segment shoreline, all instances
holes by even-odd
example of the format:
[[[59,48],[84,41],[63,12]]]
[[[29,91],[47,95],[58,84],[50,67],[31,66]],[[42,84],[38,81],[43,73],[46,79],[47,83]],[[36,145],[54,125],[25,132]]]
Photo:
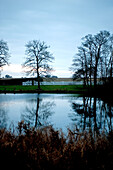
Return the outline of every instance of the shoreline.
[[[26,93],[55,93],[62,94],[60,93],[68,94],[72,94],[70,93],[75,94],[83,94],[87,92],[81,91],[73,91],[59,90],[26,90],[22,91],[24,90],[16,91],[11,91],[5,90],[1,91],[0,89],[0,94],[9,94],[7,93],[12,94],[19,94],[23,93],[21,94]]]
[[[113,90],[111,88],[107,87],[108,88],[100,86],[98,86],[95,90],[93,86],[91,88],[87,87],[89,86],[85,87],[82,85],[41,85],[41,90],[37,89],[37,86],[0,86],[0,94],[16,94],[33,93],[39,93],[37,94],[43,93],[64,94],[79,94],[84,96],[85,94],[85,96],[100,97],[111,97],[109,98],[113,97]]]
[[[36,89],[39,87],[35,86],[0,86],[0,93],[6,93],[4,94],[9,93],[77,93],[81,94],[87,91],[88,91],[88,89],[83,87],[82,85],[41,85],[41,89]]]

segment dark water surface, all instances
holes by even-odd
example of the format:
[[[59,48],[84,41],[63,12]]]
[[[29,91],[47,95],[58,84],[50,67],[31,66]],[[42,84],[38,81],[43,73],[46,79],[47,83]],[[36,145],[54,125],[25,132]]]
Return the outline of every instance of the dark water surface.
[[[113,107],[111,103],[107,103],[98,98],[90,97],[79,97],[78,95],[72,94],[0,94],[0,128],[9,128],[13,123],[15,127],[16,125],[17,127],[18,121],[24,120],[24,122],[29,123],[30,123],[30,126],[37,127],[35,128],[51,125],[56,129],[61,129],[65,132],[67,128],[74,129],[77,127],[80,131],[87,130],[91,129],[97,131],[101,131],[106,128],[108,132],[113,126]]]

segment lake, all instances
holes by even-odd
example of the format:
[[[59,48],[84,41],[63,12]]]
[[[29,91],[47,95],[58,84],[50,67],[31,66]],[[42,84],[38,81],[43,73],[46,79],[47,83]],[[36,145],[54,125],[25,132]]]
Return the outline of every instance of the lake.
[[[6,128],[8,129],[11,125],[17,126],[19,121],[24,120],[25,123],[30,123],[30,126],[37,128],[46,126],[51,125],[56,129],[62,129],[64,133],[68,130],[66,129],[69,128],[72,130],[78,128],[80,131],[87,130],[91,129],[95,131],[103,131],[101,130],[105,129],[108,131],[112,129],[113,125],[113,107],[111,103],[108,103],[98,98],[94,97],[86,97],[80,96],[76,94],[0,94],[0,128]]]

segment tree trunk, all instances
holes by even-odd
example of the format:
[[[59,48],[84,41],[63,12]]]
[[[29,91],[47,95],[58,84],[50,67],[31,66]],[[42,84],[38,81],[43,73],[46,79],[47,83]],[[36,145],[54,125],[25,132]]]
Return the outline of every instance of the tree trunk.
[[[94,76],[94,88],[98,87],[97,86],[97,73],[98,61],[100,57],[100,46],[98,50],[97,56],[95,56],[96,61],[95,65]]]
[[[39,72],[37,70],[37,74],[38,86],[39,91],[40,89],[40,79]]]
[[[39,91],[40,89],[40,80],[39,69],[38,60],[38,56],[37,59],[37,75],[38,87]]]
[[[35,128],[37,127],[38,118],[39,106],[39,98],[37,98],[37,104],[36,115]]]
[[[94,75],[94,87],[96,90],[97,84],[97,66],[95,66]]]
[[[111,56],[111,63],[110,74],[110,78],[112,78],[112,74],[113,70],[112,72],[113,68],[113,56]],[[112,53],[112,55],[113,55],[113,54]]]
[[[83,130],[85,130],[86,126],[86,110],[87,110],[86,106],[87,108],[86,103],[86,97],[83,97],[83,101],[84,111],[84,119]]]
[[[111,65],[110,74],[110,78],[112,78],[112,63],[111,61]]]
[[[96,113],[96,100],[97,100],[95,96],[94,98],[93,109],[94,113],[93,111],[94,117],[94,129],[97,133],[97,126]]]
[[[98,62],[100,58],[100,53],[101,45],[99,45],[97,54],[95,56],[95,64],[94,77],[94,88],[98,87],[97,86],[97,72]]]
[[[84,74],[83,77],[84,75],[83,80],[83,86],[86,87],[86,79]]]
[[[88,86],[88,72],[87,59],[85,52],[84,50],[84,54],[85,64],[85,75],[86,83]]]
[[[92,68],[93,70],[92,65],[92,58],[93,56],[90,48],[90,58],[91,56],[90,65],[90,74],[89,72],[90,78],[90,88],[92,85],[92,78],[91,80],[92,74]]]

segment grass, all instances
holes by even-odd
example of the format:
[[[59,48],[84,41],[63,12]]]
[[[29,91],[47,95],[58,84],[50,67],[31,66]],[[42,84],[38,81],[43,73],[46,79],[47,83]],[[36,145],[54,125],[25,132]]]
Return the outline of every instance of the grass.
[[[62,92],[73,92],[86,91],[86,89],[82,86],[84,85],[41,85],[41,90],[44,92],[59,92],[57,91]],[[22,86],[16,85],[18,86],[0,86],[0,90],[2,93],[2,91],[17,92],[34,91],[34,93],[37,89],[37,86]]]
[[[41,88],[42,90],[47,91],[45,90],[52,91],[59,91],[57,90],[62,91],[75,91],[84,90],[83,86],[81,85],[47,85],[49,86],[45,85],[42,85]]]
[[[2,169],[9,169],[9,168],[18,170],[19,169],[33,170],[37,169],[42,170],[46,170],[50,169],[59,170],[63,169],[68,170],[85,170],[83,169],[92,170],[100,169],[107,170],[113,170],[113,131],[109,132],[109,134],[103,133],[97,135],[91,132],[85,132],[81,133],[78,131],[73,132],[69,129],[67,136],[63,135],[62,131],[56,131],[51,127],[46,127],[42,129],[35,130],[28,125],[21,121],[18,125],[16,133],[12,132],[15,128],[8,131],[4,129],[0,129],[0,160]]]
[[[0,86],[0,90],[3,91],[20,91],[23,90],[21,91],[28,90],[36,90],[37,88],[37,86],[26,86],[16,85],[8,86],[10,85],[6,86]]]

